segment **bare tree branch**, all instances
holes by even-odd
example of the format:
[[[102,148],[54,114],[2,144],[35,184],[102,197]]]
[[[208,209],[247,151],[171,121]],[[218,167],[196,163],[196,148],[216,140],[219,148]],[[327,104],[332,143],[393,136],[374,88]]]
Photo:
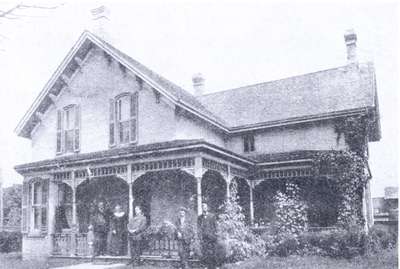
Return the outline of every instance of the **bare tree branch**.
[[[19,7],[21,9],[31,8],[36,9],[55,9],[62,5],[64,4],[62,4],[54,6],[44,6],[32,5],[28,5],[20,4]]]
[[[13,7],[6,11],[2,11],[4,12],[0,13],[0,17],[5,17],[9,14],[11,14],[20,7],[18,6],[20,5],[17,5]]]
[[[21,15],[15,14],[15,11],[19,10],[32,9],[51,10],[57,9],[59,7],[65,4],[63,3],[59,5],[51,6],[27,5],[20,3],[9,9],[5,11],[1,11],[0,9],[0,18],[12,19],[16,19],[19,17],[25,17],[29,15]],[[16,17],[10,18],[10,17],[12,15]]]
[[[47,16],[42,16],[23,14],[22,14],[17,11],[21,11],[22,13],[26,13],[27,10],[54,10],[65,4],[63,3],[56,5],[49,6],[37,5],[33,5],[23,4],[22,2],[8,9],[4,9],[0,10],[0,24],[4,23],[9,20],[21,20],[24,18],[43,18]],[[8,38],[0,33],[0,40],[2,43]],[[5,51],[4,49],[0,48],[0,52]]]

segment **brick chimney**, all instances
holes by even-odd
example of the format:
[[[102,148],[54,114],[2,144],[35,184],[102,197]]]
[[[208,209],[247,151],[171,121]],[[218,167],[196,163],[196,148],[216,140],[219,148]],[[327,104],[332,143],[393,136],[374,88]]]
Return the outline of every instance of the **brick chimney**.
[[[194,95],[197,96],[201,96],[203,93],[204,95],[204,90],[205,80],[202,74],[201,73],[197,73],[192,76],[193,87],[194,89]]]
[[[93,24],[93,29],[94,33],[104,40],[109,41],[110,37],[109,35],[108,26],[110,19],[109,20],[110,14],[109,10],[105,5],[101,5],[97,7],[92,9],[91,10],[91,16]]]
[[[353,29],[350,29],[346,31],[344,35],[345,42],[347,49],[347,60],[349,64],[355,63],[358,61],[357,58],[356,48],[357,36]]]

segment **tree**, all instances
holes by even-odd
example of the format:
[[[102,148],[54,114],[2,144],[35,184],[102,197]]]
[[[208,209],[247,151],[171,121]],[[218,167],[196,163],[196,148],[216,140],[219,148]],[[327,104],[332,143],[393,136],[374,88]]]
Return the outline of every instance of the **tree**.
[[[3,198],[4,206],[4,225],[7,226],[20,226],[21,220],[21,209],[22,189],[22,185],[18,184],[14,184],[13,186],[6,188],[4,188]]]

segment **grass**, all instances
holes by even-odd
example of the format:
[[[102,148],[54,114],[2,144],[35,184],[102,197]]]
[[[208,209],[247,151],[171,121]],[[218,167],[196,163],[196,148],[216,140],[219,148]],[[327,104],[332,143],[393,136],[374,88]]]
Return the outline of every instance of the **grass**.
[[[397,249],[390,249],[388,250],[384,250],[378,254],[358,257],[351,260],[339,259],[335,259],[317,256],[300,256],[280,257],[254,258],[250,260],[237,263],[224,265],[222,269],[307,269],[315,268],[322,269],[389,269],[398,268],[398,262]],[[78,262],[72,260],[68,265],[65,261],[61,264],[54,261],[49,262],[42,260],[35,260],[23,261],[20,254],[16,253],[12,253],[10,254],[0,254],[0,269],[29,269],[33,268],[38,269],[44,269],[70,265]],[[140,269],[151,269],[168,268],[146,265],[139,267],[134,267]],[[133,268],[130,266],[122,266],[115,269],[127,269]],[[167,269],[172,269],[172,266]]]
[[[64,260],[61,264],[60,261],[54,260],[46,261],[48,260],[22,260],[21,253],[0,253],[0,269],[43,269],[54,268],[71,265],[75,264],[82,263],[82,261],[76,260],[70,260],[67,262]],[[144,265],[146,266],[134,267],[140,269],[160,269],[161,267],[151,266],[149,265]],[[121,267],[117,267],[114,269],[131,269],[133,266],[122,266]],[[166,269],[173,269],[173,267],[162,267]]]
[[[388,250],[384,250],[378,254],[358,257],[351,260],[339,259],[334,259],[326,257],[314,256],[308,256],[300,257],[302,256],[279,257],[257,258],[234,264],[224,265],[222,269],[291,269],[309,269],[313,268],[324,269],[389,269],[398,268],[398,260],[397,249],[390,249]]]

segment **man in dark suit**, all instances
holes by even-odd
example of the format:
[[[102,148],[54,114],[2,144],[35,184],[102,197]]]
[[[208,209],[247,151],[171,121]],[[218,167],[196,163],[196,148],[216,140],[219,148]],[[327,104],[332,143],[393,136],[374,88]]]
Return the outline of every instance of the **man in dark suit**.
[[[95,240],[94,248],[95,252],[95,256],[104,255],[106,254],[107,246],[107,239],[109,228],[110,211],[105,208],[104,202],[100,201],[97,206],[92,217],[91,223],[93,227],[93,229]]]
[[[178,250],[181,262],[181,268],[185,269],[189,267],[188,263],[188,259],[190,255],[190,247],[194,234],[192,226],[189,221],[186,215],[187,210],[183,207],[181,207],[179,211],[179,215],[177,220],[175,224],[176,226],[176,236],[178,244]]]
[[[198,224],[200,240],[201,243],[202,261],[205,266],[207,266],[207,269],[215,269],[217,264],[216,254],[217,238],[217,226],[216,219],[215,215],[209,212],[207,204],[203,202],[202,207],[203,213],[198,218]]]
[[[143,214],[142,210],[140,206],[135,206],[135,216],[129,220],[128,226],[129,238],[130,242],[131,260],[128,264],[139,265],[141,264],[140,257],[142,253],[145,241],[144,240],[143,232],[145,231],[147,224],[146,218]]]

